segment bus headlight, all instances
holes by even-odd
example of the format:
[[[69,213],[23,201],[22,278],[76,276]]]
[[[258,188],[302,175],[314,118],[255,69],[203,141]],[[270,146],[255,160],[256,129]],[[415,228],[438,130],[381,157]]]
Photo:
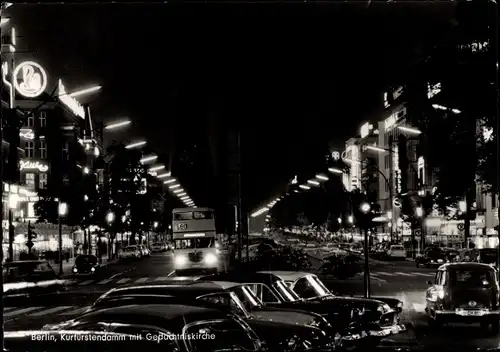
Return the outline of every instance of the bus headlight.
[[[215,264],[217,261],[217,256],[211,253],[207,253],[204,259],[206,264]]]
[[[176,265],[181,265],[181,266],[185,264],[186,264],[187,260],[187,256],[177,255],[174,260]]]

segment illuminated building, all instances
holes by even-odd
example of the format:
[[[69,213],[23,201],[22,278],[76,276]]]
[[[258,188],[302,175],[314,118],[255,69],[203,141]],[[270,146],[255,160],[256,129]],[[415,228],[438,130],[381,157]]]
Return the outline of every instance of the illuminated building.
[[[92,123],[88,107],[83,106],[74,98],[66,94],[63,84],[59,80],[56,98],[50,96],[44,92],[36,97],[27,97],[17,90],[15,100],[16,107],[26,114],[18,133],[19,146],[24,149],[24,155],[18,162],[21,182],[29,191],[36,192],[41,189],[48,188],[57,193],[58,185],[72,183],[81,181],[83,177],[88,177],[95,149],[99,145],[93,138]],[[34,203],[38,200],[37,197],[30,197],[25,210],[25,220],[35,220]],[[49,183],[57,187],[48,187]]]

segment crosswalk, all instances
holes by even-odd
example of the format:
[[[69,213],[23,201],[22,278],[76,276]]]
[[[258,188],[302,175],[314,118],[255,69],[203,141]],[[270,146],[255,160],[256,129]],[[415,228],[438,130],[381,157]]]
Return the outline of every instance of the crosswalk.
[[[76,281],[73,283],[77,286],[100,285],[109,285],[140,284],[159,282],[184,281],[189,281],[197,279],[202,276],[161,276],[159,277],[146,277],[124,278],[111,278],[99,280],[92,280]]]

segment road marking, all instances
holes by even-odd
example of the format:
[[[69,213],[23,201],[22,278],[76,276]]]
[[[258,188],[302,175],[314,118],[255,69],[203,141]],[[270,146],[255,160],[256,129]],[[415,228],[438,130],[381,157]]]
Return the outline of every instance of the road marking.
[[[72,306],[58,306],[60,307],[55,307],[36,312],[28,315],[30,317],[36,317],[51,314],[62,311],[63,310],[67,310],[72,308]]]
[[[175,270],[172,271],[166,276],[170,277],[174,275],[175,274]]]
[[[370,274],[371,279],[375,280],[376,281],[387,283],[387,281],[383,279],[376,277],[375,277],[371,275]]]
[[[84,281],[78,284],[80,286],[84,286],[94,282],[96,280],[87,280],[85,281]]]
[[[169,281],[170,279],[170,277],[168,276],[164,276],[166,277],[158,277],[154,280],[157,281]]]
[[[124,278],[119,280],[118,279],[117,284],[123,284],[128,282],[131,281],[131,278]]]
[[[377,275],[390,276],[397,276],[393,273],[386,272],[380,271],[382,272],[376,272]]]
[[[4,318],[11,317],[27,313],[32,311],[37,310],[44,307],[29,307],[27,308],[21,309],[8,312],[7,312],[3,314]]]
[[[403,276],[407,276],[408,277],[413,276],[413,275],[409,273],[399,272],[395,272],[395,274],[399,276],[399,275]]]
[[[145,277],[147,278],[140,278],[134,281],[136,282],[133,283],[143,283],[147,282],[149,278]]]
[[[426,273],[412,272],[413,275],[428,277],[432,277],[436,275],[432,273]]]
[[[81,307],[70,311],[61,313],[60,315],[66,316],[69,315],[77,315],[83,313],[88,310],[92,306],[84,306],[86,307]]]
[[[106,284],[114,280],[112,279],[106,279],[101,281],[100,281],[96,284],[103,285],[101,284]]]

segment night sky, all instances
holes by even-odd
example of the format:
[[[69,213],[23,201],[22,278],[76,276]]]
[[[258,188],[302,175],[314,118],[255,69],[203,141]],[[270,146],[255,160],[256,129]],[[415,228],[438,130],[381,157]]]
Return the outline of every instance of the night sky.
[[[368,10],[360,1],[353,5],[149,5],[15,5],[9,12],[17,28],[19,51],[41,63],[51,75],[62,77],[69,89],[98,83],[104,86],[103,91],[92,99],[93,116],[108,119],[119,116],[129,116],[140,125],[141,132],[160,153],[172,150],[187,126],[194,129],[203,125],[208,115],[213,114],[243,121],[248,134],[253,136],[250,147],[258,157],[250,161],[252,168],[264,169],[278,179],[309,157],[305,151],[315,150],[313,146],[327,141],[336,146],[342,146],[346,138],[356,135],[361,122],[380,104],[384,87],[401,79],[405,67],[414,60],[421,46],[428,45],[440,36],[453,14],[453,5],[447,2],[418,5],[414,2],[403,4],[377,4]]]

